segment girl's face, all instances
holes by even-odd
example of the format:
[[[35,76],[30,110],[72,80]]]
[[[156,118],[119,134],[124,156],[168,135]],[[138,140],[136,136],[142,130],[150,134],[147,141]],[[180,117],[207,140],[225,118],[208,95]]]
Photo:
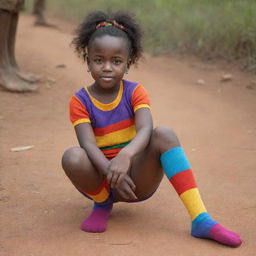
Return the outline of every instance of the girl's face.
[[[87,61],[91,74],[95,81],[95,84],[103,89],[110,89],[119,86],[120,81],[123,77],[126,70],[129,56],[128,42],[123,38],[106,35],[104,36],[95,38],[91,44],[88,50],[88,57]]]

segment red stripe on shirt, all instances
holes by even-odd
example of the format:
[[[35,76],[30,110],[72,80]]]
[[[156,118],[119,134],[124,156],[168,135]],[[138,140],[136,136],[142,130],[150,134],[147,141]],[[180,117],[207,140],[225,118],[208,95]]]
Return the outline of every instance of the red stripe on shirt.
[[[100,128],[93,128],[95,136],[104,136],[106,134],[117,131],[127,128],[133,125],[134,123],[134,119],[130,118],[131,119],[124,120],[120,122],[113,124],[110,125],[106,127]]]

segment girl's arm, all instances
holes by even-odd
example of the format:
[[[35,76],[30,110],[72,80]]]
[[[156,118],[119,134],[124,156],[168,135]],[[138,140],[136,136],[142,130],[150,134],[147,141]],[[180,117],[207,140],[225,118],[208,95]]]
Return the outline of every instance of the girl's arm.
[[[94,134],[91,126],[90,123],[82,123],[75,126],[76,135],[80,145],[86,152],[89,158],[96,168],[100,173],[106,176],[107,172],[110,162],[104,155],[100,149],[98,147],[96,143],[95,135]]]
[[[135,112],[135,119],[136,135],[130,143],[125,147],[121,150],[119,154],[124,154],[130,158],[131,160],[137,155],[145,149],[149,142],[153,128],[153,124],[152,117],[150,110],[147,108],[141,108]]]
[[[82,123],[74,127],[75,128],[76,134],[80,145],[86,152],[89,158],[99,172],[105,176],[107,176],[111,162],[111,161],[106,158],[102,152],[98,147],[96,143],[95,137],[91,126],[89,123]],[[127,175],[124,177],[123,188],[119,191],[122,196],[127,199],[137,199],[136,195],[134,194],[135,186],[133,182],[130,177]]]
[[[123,179],[126,175],[130,167],[133,158],[145,149],[149,142],[153,128],[153,123],[151,113],[149,109],[145,108],[141,108],[135,112],[135,119],[136,135],[128,145],[121,150],[118,154],[111,162],[108,173],[107,178],[112,188],[118,187]]]

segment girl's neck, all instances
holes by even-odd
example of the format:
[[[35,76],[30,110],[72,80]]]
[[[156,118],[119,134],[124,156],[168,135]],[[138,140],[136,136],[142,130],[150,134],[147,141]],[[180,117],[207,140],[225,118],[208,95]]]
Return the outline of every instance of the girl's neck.
[[[96,83],[94,83],[88,87],[90,91],[94,92],[95,94],[108,95],[114,94],[119,91],[121,80],[118,84],[111,88],[107,89],[105,89],[101,87]]]
[[[120,86],[121,81],[118,85],[113,87],[114,88],[104,89],[102,88],[95,83],[94,83],[87,88],[91,96],[93,97],[100,102],[106,104],[108,104],[114,101],[116,98],[118,94],[120,87]]]

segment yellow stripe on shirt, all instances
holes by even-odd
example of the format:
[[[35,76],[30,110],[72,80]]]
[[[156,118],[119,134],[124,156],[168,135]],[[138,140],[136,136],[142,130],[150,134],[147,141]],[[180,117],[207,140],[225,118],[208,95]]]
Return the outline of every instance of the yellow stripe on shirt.
[[[106,111],[110,111],[117,107],[119,104],[121,102],[124,89],[123,87],[123,83],[124,82],[120,81],[120,87],[118,93],[118,94],[115,100],[109,103],[103,103],[99,101],[91,95],[88,89],[88,88],[85,87],[86,90],[95,107],[96,107],[101,110]]]
[[[118,131],[107,134],[103,136],[96,136],[96,142],[98,146],[98,147],[102,147],[115,145],[129,141],[135,137],[136,133],[135,126],[133,125],[129,127]]]
[[[134,108],[134,112],[135,112],[139,109],[143,108],[147,108],[150,109],[150,106],[147,104],[141,104],[139,105]]]
[[[90,119],[86,118],[82,118],[84,119],[80,119],[74,122],[73,125],[74,126],[75,126],[82,123],[90,123],[91,122]]]

